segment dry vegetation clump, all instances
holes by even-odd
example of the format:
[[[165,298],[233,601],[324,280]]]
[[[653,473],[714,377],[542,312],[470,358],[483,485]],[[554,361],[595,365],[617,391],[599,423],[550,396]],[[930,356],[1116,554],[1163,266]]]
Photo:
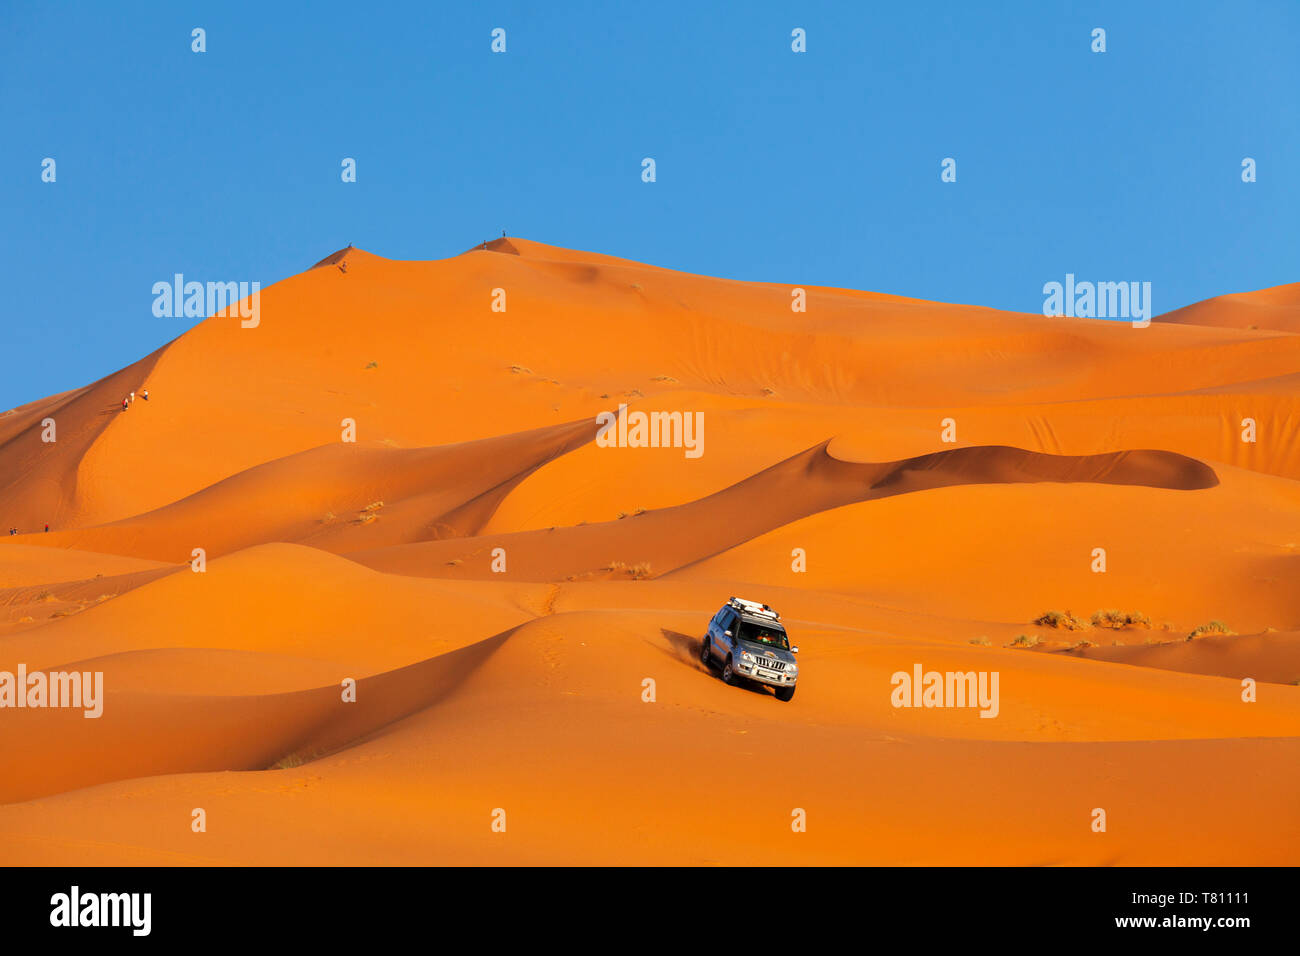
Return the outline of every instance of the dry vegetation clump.
[[[1217,620],[1213,620],[1205,624],[1199,625],[1192,630],[1187,636],[1186,640],[1190,641],[1199,637],[1210,636],[1231,636],[1236,634],[1221,621]]]
[[[267,770],[279,770],[296,768],[324,756],[323,752],[314,748],[310,748],[291,753],[281,758],[270,766]]]
[[[1152,626],[1149,617],[1139,612],[1124,612],[1112,609],[1097,610],[1091,617],[1091,622],[1094,627],[1115,629],[1130,628],[1148,628]]]
[[[1067,611],[1051,611],[1045,612],[1036,619],[1032,623],[1038,626],[1049,627],[1068,630],[1084,630],[1089,626],[1081,619],[1077,617],[1071,612]]]
[[[608,572],[617,572],[622,573],[635,580],[640,580],[650,576],[651,568],[649,562],[641,562],[634,565],[629,565],[621,561],[611,561],[600,570]]]

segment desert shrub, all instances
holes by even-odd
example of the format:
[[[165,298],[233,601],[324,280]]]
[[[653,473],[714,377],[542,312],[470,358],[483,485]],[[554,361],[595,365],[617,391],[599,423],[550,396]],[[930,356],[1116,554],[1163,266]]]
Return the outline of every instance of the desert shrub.
[[[1192,640],[1199,637],[1208,636],[1230,636],[1236,634],[1221,621],[1217,620],[1213,620],[1205,624],[1199,625],[1192,630],[1187,636],[1187,640]]]
[[[1010,646],[1017,647],[1031,647],[1036,646],[1039,642],[1039,637],[1035,635],[1020,634],[1012,641]]]
[[[1045,612],[1032,622],[1038,626],[1050,627],[1069,630],[1082,630],[1087,628],[1088,624],[1068,611],[1051,611]]]
[[[291,753],[283,757],[266,769],[273,770],[292,769],[303,765],[324,756],[323,752],[314,748],[310,748]]]
[[[1112,609],[1097,610],[1091,617],[1091,622],[1094,627],[1101,628],[1119,629],[1129,627],[1141,627],[1148,628],[1152,625],[1149,617],[1139,612],[1124,612]]]
[[[650,562],[643,562],[633,565],[629,565],[622,561],[611,561],[601,569],[607,572],[620,572],[638,580],[649,576],[651,572]]]

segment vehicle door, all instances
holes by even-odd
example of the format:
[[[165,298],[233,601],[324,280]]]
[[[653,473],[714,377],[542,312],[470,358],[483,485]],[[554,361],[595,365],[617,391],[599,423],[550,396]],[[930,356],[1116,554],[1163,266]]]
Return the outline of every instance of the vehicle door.
[[[723,662],[730,653],[734,644],[738,616],[735,610],[729,607],[721,612],[716,632],[715,655],[718,661]],[[726,633],[731,631],[731,637]]]

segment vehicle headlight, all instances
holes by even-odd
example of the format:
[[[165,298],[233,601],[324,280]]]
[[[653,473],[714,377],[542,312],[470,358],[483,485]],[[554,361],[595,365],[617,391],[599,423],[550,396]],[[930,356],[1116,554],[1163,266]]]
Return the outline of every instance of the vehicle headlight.
[[[746,651],[742,650],[741,655],[742,660],[750,662],[755,662],[756,660],[755,656]]]

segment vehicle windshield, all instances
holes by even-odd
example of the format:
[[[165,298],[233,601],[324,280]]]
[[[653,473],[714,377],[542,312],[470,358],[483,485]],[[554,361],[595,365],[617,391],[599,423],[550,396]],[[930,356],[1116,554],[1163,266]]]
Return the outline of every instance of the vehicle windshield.
[[[778,625],[768,625],[742,619],[738,625],[739,629],[737,635],[738,639],[785,649],[789,647],[786,632]]]

